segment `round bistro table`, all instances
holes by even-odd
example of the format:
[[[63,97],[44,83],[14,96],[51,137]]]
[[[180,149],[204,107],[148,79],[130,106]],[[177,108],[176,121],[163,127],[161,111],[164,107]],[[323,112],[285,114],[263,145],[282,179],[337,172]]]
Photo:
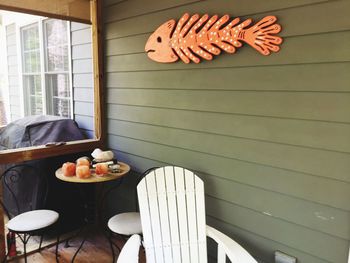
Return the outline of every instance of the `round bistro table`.
[[[68,177],[63,175],[62,168],[57,169],[55,174],[58,179],[66,182],[77,183],[97,183],[110,181],[119,179],[126,175],[130,170],[130,166],[125,163],[121,162],[117,162],[120,166],[119,171],[116,173],[109,173],[103,176],[98,176],[93,172],[92,172],[90,177],[85,179],[82,179],[75,176]]]
[[[69,248],[69,240],[75,237],[85,230],[88,224],[94,224],[98,221],[103,205],[103,203],[107,194],[120,185],[123,178],[130,170],[130,166],[128,164],[121,162],[117,162],[120,166],[117,173],[109,173],[105,175],[101,176],[96,175],[93,168],[91,171],[91,177],[84,179],[79,178],[75,176],[68,177],[63,175],[62,168],[60,168],[55,172],[56,178],[62,181],[70,183],[76,183],[80,194],[85,203],[84,204],[85,212],[85,216],[84,220],[86,224],[80,228],[78,232],[72,237],[67,240],[65,246]],[[88,204],[88,195],[84,193],[83,185],[88,184],[102,183],[114,180],[119,180],[119,184],[111,188],[106,191],[101,190],[100,198],[93,198],[92,202]],[[84,231],[85,233],[82,241],[79,247],[75,253],[71,261],[73,263],[77,255],[85,242],[87,237],[86,234],[87,231]],[[106,236],[110,243],[113,259],[114,257],[113,245],[110,238]],[[94,211],[96,216],[91,216],[89,211]],[[101,208],[98,212],[96,208]],[[105,231],[102,232],[105,234]]]

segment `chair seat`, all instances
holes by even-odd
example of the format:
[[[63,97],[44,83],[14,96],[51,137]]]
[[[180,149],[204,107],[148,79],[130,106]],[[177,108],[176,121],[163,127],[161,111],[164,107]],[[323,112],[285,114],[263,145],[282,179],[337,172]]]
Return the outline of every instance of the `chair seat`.
[[[20,214],[10,220],[7,224],[7,228],[15,232],[30,232],[42,229],[49,226],[53,224],[58,220],[59,216],[60,215],[56,212],[51,210],[33,210],[35,211],[31,211]]]
[[[109,219],[108,224],[109,229],[113,232],[117,234],[126,235],[141,234],[142,232],[142,228],[141,224],[140,213],[136,212],[126,212],[128,213],[124,213],[118,214]]]

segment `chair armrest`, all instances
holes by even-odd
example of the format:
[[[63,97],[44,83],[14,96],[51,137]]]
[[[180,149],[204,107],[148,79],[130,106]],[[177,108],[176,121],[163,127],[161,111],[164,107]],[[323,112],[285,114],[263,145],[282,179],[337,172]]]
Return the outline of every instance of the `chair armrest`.
[[[139,235],[135,234],[131,236],[125,244],[120,253],[118,258],[117,263],[138,263],[139,261],[139,250],[141,243],[141,238]]]
[[[207,225],[206,228],[206,232],[207,236],[211,238],[217,243],[218,243],[218,253],[221,254],[220,250],[222,249],[223,251],[227,256],[230,260],[231,262],[250,263],[257,263],[257,262],[245,249],[232,239],[226,235],[215,229],[214,228]],[[219,255],[218,255],[219,258],[221,256]]]

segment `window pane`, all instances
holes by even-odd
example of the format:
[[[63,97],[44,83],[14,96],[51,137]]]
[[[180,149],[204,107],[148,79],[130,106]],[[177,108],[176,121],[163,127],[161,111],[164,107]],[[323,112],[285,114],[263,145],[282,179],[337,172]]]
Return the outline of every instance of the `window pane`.
[[[57,71],[68,71],[68,53],[67,22],[60,20],[50,19],[45,21],[45,40],[47,65],[46,66],[46,71],[50,72]]]
[[[39,115],[43,113],[42,97],[34,96],[30,96],[30,115]]]
[[[47,71],[51,72],[58,71],[68,71],[68,47],[66,46],[54,46],[47,48],[47,63],[48,63],[47,67],[48,67]]]
[[[24,76],[24,86],[25,90],[29,91],[29,95],[41,96],[42,95],[41,82],[40,75],[28,75]]]
[[[45,27],[47,39],[47,47],[55,46],[60,45],[66,45],[68,40],[67,37],[67,23],[66,21],[51,19],[45,21]]]
[[[57,116],[70,117],[70,101],[66,99],[54,98],[53,99],[53,114]]]
[[[43,112],[42,92],[41,85],[41,80],[40,75],[26,75],[24,76],[23,77],[25,94],[29,101],[28,102],[28,109],[27,111],[29,115],[33,115],[42,114]]]
[[[69,98],[70,96],[69,82],[69,78],[68,74],[47,74],[46,77],[46,82],[48,87],[51,87],[53,97],[58,97]]]
[[[23,47],[24,51],[32,50],[35,49],[39,49],[39,37],[38,26],[39,25],[35,24],[28,27],[26,27],[22,29]]]
[[[40,72],[40,51],[38,26],[39,25],[35,24],[28,27],[25,27],[21,29],[22,33],[23,51],[23,66],[24,64],[23,71],[25,73],[35,73]]]

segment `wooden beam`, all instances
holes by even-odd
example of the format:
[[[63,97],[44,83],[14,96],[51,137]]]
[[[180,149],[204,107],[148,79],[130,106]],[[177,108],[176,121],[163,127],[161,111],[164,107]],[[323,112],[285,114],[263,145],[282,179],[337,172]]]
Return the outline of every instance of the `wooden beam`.
[[[58,146],[48,146],[50,147],[43,146],[39,146],[27,147],[25,151],[21,148],[20,149],[6,150],[0,152],[0,164],[19,163],[25,161],[45,158],[73,153],[88,151],[92,150],[96,148],[103,148],[102,140],[96,140],[92,139],[90,140],[84,140],[68,142],[64,145]]]
[[[103,24],[102,17],[102,0],[92,0],[91,3],[92,38],[93,46],[93,56],[94,66],[93,64],[94,72],[94,84],[95,88],[94,97],[94,111],[95,113],[94,126],[96,138],[104,142],[105,140],[105,135],[103,131],[105,130],[104,115],[104,107],[101,106],[104,105],[103,75],[104,71],[103,66],[103,47],[102,24]]]

